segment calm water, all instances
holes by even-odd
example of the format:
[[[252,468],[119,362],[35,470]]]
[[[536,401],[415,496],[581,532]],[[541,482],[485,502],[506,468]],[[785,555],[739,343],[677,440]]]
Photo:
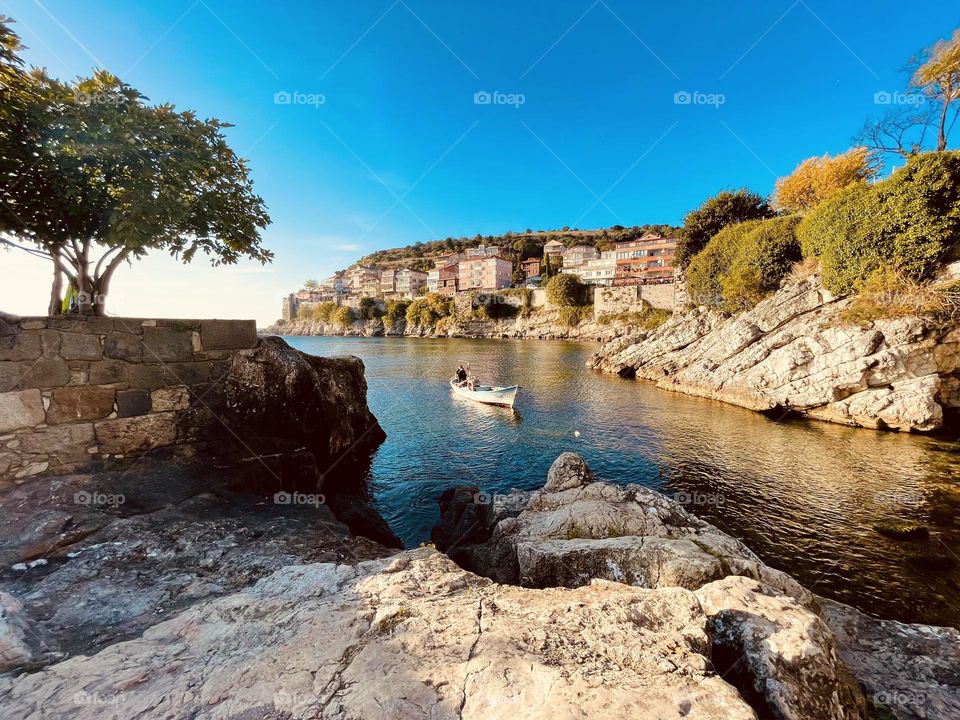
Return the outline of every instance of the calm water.
[[[588,370],[583,366],[594,346],[567,342],[290,337],[289,344],[317,355],[357,354],[366,363],[370,405],[389,437],[373,460],[370,483],[379,510],[409,548],[425,541],[438,517],[437,496],[452,484],[475,484],[489,492],[539,488],[555,456],[568,449],[580,453],[604,480],[639,483],[667,493],[699,494],[701,503],[689,509],[743,540],[770,565],[788,571],[816,592],[888,618],[960,626],[960,568],[942,568],[960,553],[960,527],[948,516],[931,524],[932,499],[947,489],[960,490],[960,448],[951,439],[884,433],[801,420],[779,421],[728,405],[659,390],[648,383],[629,381]],[[484,381],[523,385],[515,411],[479,405],[453,396],[446,382],[462,360]],[[931,523],[928,541],[896,542],[880,536],[871,528],[875,522],[900,518]],[[934,555],[933,567],[912,556]]]

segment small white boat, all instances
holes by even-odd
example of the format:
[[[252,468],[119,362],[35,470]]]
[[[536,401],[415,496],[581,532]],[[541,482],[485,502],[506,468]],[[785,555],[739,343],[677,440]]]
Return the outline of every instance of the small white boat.
[[[478,385],[474,390],[470,390],[466,384],[460,384],[456,378],[451,378],[449,382],[452,390],[458,395],[481,403],[513,408],[520,386],[499,387]]]

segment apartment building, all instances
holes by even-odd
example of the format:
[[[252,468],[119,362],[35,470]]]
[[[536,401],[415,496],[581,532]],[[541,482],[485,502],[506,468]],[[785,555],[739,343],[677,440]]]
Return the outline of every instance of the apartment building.
[[[459,263],[458,270],[458,291],[482,289],[499,289],[507,287],[511,284],[512,272],[512,262],[500,256],[496,257],[468,259]]]
[[[578,244],[566,249],[562,251],[563,265],[565,268],[583,265],[587,260],[598,259],[600,255],[595,246],[582,244]]]
[[[380,294],[381,273],[378,269],[364,266],[358,266],[344,272],[344,280],[351,293],[362,296],[375,297]]]
[[[561,272],[577,275],[584,284],[603,286],[613,285],[616,275],[617,263],[615,251],[607,251],[602,253],[596,258],[589,259],[580,265],[569,267],[565,264]]]
[[[613,285],[629,285],[672,282],[674,274],[673,266],[677,242],[675,237],[668,238],[650,234],[638,239],[616,243],[616,269]]]
[[[450,296],[455,295],[459,288],[459,263],[454,263],[438,270],[438,286],[436,291],[443,295]]]
[[[413,298],[420,294],[421,289],[426,286],[428,277],[427,273],[406,268],[400,268],[395,273],[395,291],[399,296],[407,298]]]

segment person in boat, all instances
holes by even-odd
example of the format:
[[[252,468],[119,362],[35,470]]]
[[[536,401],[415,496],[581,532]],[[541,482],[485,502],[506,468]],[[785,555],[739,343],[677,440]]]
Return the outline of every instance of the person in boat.
[[[461,385],[467,381],[467,373],[462,364],[458,368],[456,372],[456,378],[459,384]]]

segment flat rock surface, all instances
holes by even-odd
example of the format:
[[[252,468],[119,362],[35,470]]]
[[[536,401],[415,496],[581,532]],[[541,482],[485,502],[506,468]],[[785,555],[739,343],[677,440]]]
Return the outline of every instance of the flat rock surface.
[[[353,566],[328,563],[285,567],[239,593],[198,605],[146,631],[141,639],[116,644],[89,658],[78,657],[19,678],[0,678],[0,704],[15,717],[95,719],[107,712],[113,717],[215,718],[274,717],[349,719],[442,718],[611,718],[747,720],[757,717],[736,691],[711,669],[706,617],[692,592],[681,589],[644,590],[600,581],[579,589],[534,590],[501,586],[465,572],[435,550],[423,549]]]

